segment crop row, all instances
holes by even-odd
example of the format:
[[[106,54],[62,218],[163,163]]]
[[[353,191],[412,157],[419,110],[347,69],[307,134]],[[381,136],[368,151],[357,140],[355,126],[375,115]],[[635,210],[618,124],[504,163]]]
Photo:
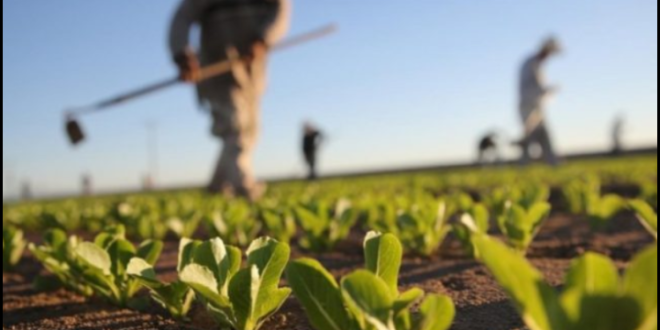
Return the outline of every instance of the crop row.
[[[140,310],[150,303],[137,293],[147,288],[153,301],[165,308],[175,319],[185,322],[189,311],[195,302],[204,306],[222,329],[257,330],[285,303],[292,293],[303,307],[310,323],[317,330],[447,330],[451,325],[456,312],[453,303],[447,295],[426,294],[416,287],[404,293],[399,291],[398,279],[403,255],[403,246],[394,234],[368,233],[364,242],[365,268],[346,275],[339,283],[317,260],[305,258],[289,262],[290,250],[289,245],[269,238],[256,238],[245,252],[245,260],[241,249],[227,245],[219,237],[208,241],[181,240],[177,264],[178,279],[170,284],[159,281],[155,268],[164,244],[149,239],[136,247],[126,239],[124,227],[116,226],[98,235],[93,242],[88,242],[57,229],[47,232],[42,245],[29,244],[29,249],[48,271],[56,277],[61,285],[86,297],[97,296],[115,305]],[[467,226],[467,241],[476,259],[484,263],[511,298],[528,327],[533,330],[577,330],[581,329],[620,330],[651,330],[657,328],[657,245],[646,249],[633,260],[625,276],[620,278],[617,268],[607,257],[589,253],[575,260],[567,276],[563,292],[557,293],[518,251],[510,248],[484,233],[472,224]],[[20,234],[14,231],[12,256],[18,251]],[[284,273],[290,288],[280,286]],[[418,313],[412,313],[413,307],[420,303]]]
[[[346,239],[354,228],[359,227],[365,231],[375,231],[394,234],[403,244],[405,252],[426,256],[435,255],[448,233],[453,233],[469,249],[469,228],[476,228],[485,233],[491,232],[491,219],[495,224],[495,228],[508,239],[509,244],[522,252],[526,250],[554,207],[549,203],[550,188],[539,184],[521,184],[497,189],[481,196],[478,202],[468,194],[457,192],[438,197],[422,192],[403,198],[365,195],[353,200],[328,197],[305,202],[270,199],[254,205],[241,201],[228,201],[221,199],[186,197],[175,199],[152,197],[131,197],[117,202],[86,205],[81,204],[61,205],[30,209],[10,210],[3,226],[32,230],[61,229],[68,232],[98,232],[103,228],[120,225],[127,229],[127,236],[135,240],[162,240],[168,237],[186,238],[195,237],[219,237],[229,244],[245,248],[258,236],[269,236],[287,244],[293,241],[304,250],[315,252],[327,252]],[[564,187],[563,194],[568,209],[590,223],[594,231],[604,229],[617,214],[627,209],[634,210],[647,228],[652,231],[656,230],[655,210],[657,206],[657,196],[629,201],[615,194],[602,194],[599,182],[592,179],[574,181]]]

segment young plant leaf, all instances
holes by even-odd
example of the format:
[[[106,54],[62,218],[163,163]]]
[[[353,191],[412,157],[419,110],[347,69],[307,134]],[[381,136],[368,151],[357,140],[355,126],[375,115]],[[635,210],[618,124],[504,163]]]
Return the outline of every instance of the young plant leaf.
[[[92,243],[84,242],[77,246],[76,251],[77,254],[84,263],[96,270],[100,271],[104,275],[108,276],[111,274],[112,262],[110,255],[107,252],[97,245]]]
[[[24,238],[24,235],[22,231],[15,228],[3,226],[3,272],[9,271],[18,264],[22,257],[24,251],[27,245],[27,243]]]
[[[478,236],[473,239],[480,253],[480,259],[488,268],[503,288],[513,300],[514,305],[527,325],[532,330],[556,330],[565,329],[566,322],[557,295],[551,287],[545,283],[543,276],[535,269],[519,254],[512,251],[500,243],[486,236]]]
[[[364,243],[366,265],[366,269],[370,271],[382,279],[388,286],[393,296],[399,296],[398,284],[399,270],[401,266],[403,255],[403,249],[398,239],[393,234],[387,234],[383,235],[375,232],[368,233]]]
[[[335,280],[319,262],[311,259],[301,259],[290,263],[287,269],[287,278],[296,298],[300,301],[313,328],[317,330],[344,330],[351,329],[351,322],[343,303],[342,296],[338,285]]]
[[[635,299],[641,305],[644,315],[653,315],[657,319],[658,291],[657,287],[658,257],[657,244],[655,246],[648,248],[635,257],[626,273],[624,280],[624,290],[625,294]]]
[[[646,202],[642,200],[634,200],[629,202],[629,205],[637,215],[640,221],[644,226],[655,238],[657,241],[657,214],[655,210]]]
[[[390,291],[387,284],[380,278],[368,271],[358,271],[342,279],[341,289],[344,300],[351,311],[361,325],[363,325],[363,329],[368,329],[367,325],[379,330],[391,330],[393,326],[393,317],[392,312],[395,298]]]
[[[181,281],[189,286],[203,298],[217,308],[226,309],[231,307],[229,299],[221,295],[218,291],[218,284],[215,276],[212,271],[207,268],[207,267],[196,264],[191,264],[184,269],[179,275]]]
[[[454,304],[449,297],[438,295],[431,295],[423,302],[420,308],[420,317],[415,330],[446,330],[450,328],[453,322],[456,313]]]
[[[160,241],[148,240],[141,244],[138,248],[136,253],[137,257],[144,259],[148,263],[153,265],[157,262],[162,252],[164,244]]]

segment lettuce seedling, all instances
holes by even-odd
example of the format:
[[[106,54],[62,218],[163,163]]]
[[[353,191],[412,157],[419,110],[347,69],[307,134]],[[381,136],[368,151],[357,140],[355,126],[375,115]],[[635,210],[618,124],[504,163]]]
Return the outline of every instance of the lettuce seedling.
[[[610,220],[625,208],[625,203],[621,197],[612,194],[601,196],[601,189],[600,182],[597,178],[589,177],[583,180],[578,180],[567,184],[564,190],[564,194],[568,202],[570,211],[574,214],[585,215],[587,218],[593,230],[601,230],[607,226]]]
[[[596,196],[590,199],[590,204],[588,205],[587,214],[591,228],[594,230],[603,230],[616,215],[626,208],[626,202],[620,197],[614,194],[610,194],[602,197]]]
[[[538,184],[525,184],[527,185],[512,186],[495,189],[485,197],[485,204],[493,211],[494,215],[498,217],[502,215],[506,210],[509,202],[516,204],[528,210],[538,203],[546,202],[549,200],[551,192],[549,186]]]
[[[370,232],[365,239],[365,248],[366,270],[359,270],[347,276],[338,284],[333,277],[318,261],[310,259],[302,259],[292,262],[287,269],[287,277],[297,298],[301,303],[313,328],[317,330],[445,330],[450,327],[455,315],[455,308],[450,298],[439,295],[429,295],[421,305],[419,313],[412,315],[411,307],[423,298],[424,292],[417,288],[401,294],[398,289],[398,279],[403,253],[402,245],[394,235]]]
[[[471,195],[463,192],[453,193],[449,198],[449,202],[446,204],[452,206],[456,208],[460,212],[467,212],[471,210],[474,206],[475,202]]]
[[[168,229],[178,237],[181,238],[188,238],[193,237],[199,227],[201,222],[203,218],[199,213],[195,211],[187,212],[182,216],[178,216],[170,217],[166,222]]]
[[[157,240],[161,240],[165,238],[169,229],[167,225],[163,222],[160,206],[153,201],[149,202],[141,200],[136,200],[132,199],[117,204],[112,208],[111,215],[117,222],[123,225],[130,230],[129,236],[133,237],[137,237],[142,240],[146,240],[150,239]]]
[[[127,269],[129,262],[134,258],[142,258],[150,264],[154,264],[160,256],[163,246],[162,242],[156,241],[145,241],[136,249],[130,242],[125,239],[125,231],[121,225],[97,236],[94,242],[83,242],[76,246],[75,253],[83,266],[83,278],[92,288],[97,295],[120,307],[128,307],[141,308],[142,301],[134,298],[140,288],[140,282],[129,276]]]
[[[293,217],[288,210],[277,211],[273,209],[264,209],[261,213],[261,217],[270,235],[278,241],[284,243],[288,244],[295,235],[296,235],[297,229],[296,223]]]
[[[519,198],[515,200],[518,205],[529,211],[530,210],[540,203],[546,203],[550,200],[551,191],[549,187],[545,185],[537,184],[530,184],[520,188],[520,193]]]
[[[451,228],[448,221],[451,215],[448,211],[448,204],[443,201],[439,203],[434,202],[411,208],[407,211],[400,213],[397,219],[397,228],[396,232],[406,250],[426,256],[431,256],[440,248]]]
[[[20,261],[27,244],[24,238],[24,235],[22,231],[13,227],[3,227],[3,272],[10,272]]]
[[[604,256],[590,253],[575,260],[568,273],[563,292],[558,294],[545,280],[543,275],[537,270],[522,256],[495,240],[484,235],[474,238],[481,254],[481,260],[490,270],[499,283],[511,298],[514,305],[530,330],[583,330],[587,329],[610,330],[657,330],[657,245],[645,250],[632,261],[624,277],[620,278],[618,270],[612,261]]]
[[[636,214],[638,218],[642,224],[655,238],[657,241],[657,213],[649,204],[642,200],[633,200],[629,202],[629,206]]]
[[[600,199],[601,191],[601,186],[600,181],[597,177],[587,176],[586,178],[572,181],[564,185],[563,192],[564,197],[568,205],[568,208],[571,213],[577,215],[583,215],[589,213],[590,205],[594,204],[594,200]]]
[[[239,201],[226,204],[223,209],[217,209],[209,213],[206,218],[207,225],[212,235],[219,237],[228,244],[234,245],[242,247],[247,247],[258,235],[262,228],[261,224],[256,218],[250,205],[245,202]]]
[[[463,214],[458,223],[454,224],[453,228],[453,232],[457,239],[459,240],[470,257],[474,258],[478,257],[478,252],[472,241],[472,236],[476,234],[487,234],[490,226],[490,215],[487,208],[481,204],[475,204],[469,212]]]
[[[153,265],[141,258],[133,258],[128,265],[127,272],[129,276],[136,280],[143,286],[149,290],[152,298],[155,301],[164,308],[177,320],[185,320],[192,306],[195,296],[194,292],[187,284],[183,283],[180,279],[172,283],[164,283],[158,279]],[[179,259],[177,269],[179,272],[192,262],[193,256],[190,250],[196,246],[196,243],[188,239],[182,239],[179,249]]]
[[[373,202],[367,206],[363,216],[366,218],[365,224],[368,229],[383,232],[388,232],[397,233],[397,227],[398,209],[395,203],[385,201]]]
[[[267,319],[278,311],[291,294],[291,290],[287,288],[279,288],[279,283],[290,256],[290,249],[288,245],[268,238],[261,238],[254,241],[247,251],[247,268],[240,269],[242,254],[237,248],[225,246],[223,241],[218,238],[204,243],[192,242],[182,248],[182,258],[192,260],[179,274],[180,280],[192,288],[196,293],[198,298],[204,302],[208,310],[222,327],[238,330],[255,330],[261,328]]]
[[[30,243],[28,249],[32,254],[42,265],[45,269],[56,277],[60,285],[70,290],[86,297],[93,296],[93,291],[90,285],[83,279],[84,266],[75,253],[80,241],[76,236],[68,237],[65,232],[59,229],[53,229],[46,232],[43,239],[43,245],[39,246]]]
[[[551,205],[545,201],[534,205],[528,210],[519,205],[511,203],[508,204],[502,216],[498,217],[498,225],[500,230],[505,237],[509,245],[519,252],[524,254],[527,250],[540,230],[543,223],[549,216],[551,211]]]
[[[342,199],[337,202],[332,210],[327,203],[321,202],[305,207],[297,207],[294,211],[303,234],[299,243],[305,249],[315,252],[323,252],[331,250],[336,244],[347,237],[358,219],[358,212],[353,208],[348,200]]]

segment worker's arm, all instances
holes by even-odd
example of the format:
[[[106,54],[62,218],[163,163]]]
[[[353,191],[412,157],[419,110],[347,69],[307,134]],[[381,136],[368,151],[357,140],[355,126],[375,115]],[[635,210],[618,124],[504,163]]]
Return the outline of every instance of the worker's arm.
[[[270,15],[257,22],[257,29],[260,33],[256,40],[254,40],[251,51],[251,55],[253,60],[263,59],[267,55],[269,48],[277,44],[285,36],[289,29],[292,6],[291,4],[291,0],[266,0],[273,3],[277,6],[275,11],[274,9]]]
[[[181,79],[187,81],[196,81],[199,76],[200,66],[196,55],[194,51],[190,46],[190,34],[192,26],[199,21],[204,9],[207,4],[207,0],[183,0],[176,12],[170,27],[169,40],[169,46],[172,56],[180,71]]]
[[[534,83],[541,91],[543,96],[546,97],[553,96],[559,92],[559,86],[549,85],[547,82],[544,74],[541,67],[543,63],[537,63],[533,70],[532,74]]]
[[[291,0],[270,0],[278,3],[278,10],[265,20],[262,29],[264,31],[263,40],[267,45],[271,46],[276,44],[284,38],[289,29],[292,9]]]

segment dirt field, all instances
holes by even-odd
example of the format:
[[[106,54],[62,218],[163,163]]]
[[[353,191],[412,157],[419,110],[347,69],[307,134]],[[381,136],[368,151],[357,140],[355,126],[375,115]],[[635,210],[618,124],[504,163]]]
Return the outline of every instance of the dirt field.
[[[140,329],[215,329],[213,324],[200,309],[193,312],[191,324],[178,324],[166,316],[163,310],[156,307],[142,313],[115,308],[97,300],[89,301],[63,290],[46,293],[35,292],[31,283],[41,271],[40,266],[28,256],[20,265],[14,275],[3,275],[3,329]],[[433,259],[406,258],[401,274],[400,282],[404,289],[415,286],[430,292],[446,293],[453,298],[458,308],[458,313],[452,330],[521,330],[525,328],[504,294],[484,267],[465,258],[457,242],[450,237],[446,242],[441,255]],[[622,269],[633,255],[654,241],[631,214],[623,214],[615,219],[610,229],[601,233],[592,234],[585,220],[559,213],[550,218],[532,247],[529,257],[553,285],[560,286],[571,259],[587,251],[595,251],[612,257]],[[311,255],[294,250],[293,257],[310,256],[317,258],[338,277],[362,266],[363,261],[361,247],[362,232],[355,231],[350,240],[337,247],[335,254]],[[271,330],[312,330],[306,322],[299,305],[291,299],[264,329]],[[158,266],[158,271],[166,279],[175,277],[177,242],[172,241],[167,243],[165,251]]]

